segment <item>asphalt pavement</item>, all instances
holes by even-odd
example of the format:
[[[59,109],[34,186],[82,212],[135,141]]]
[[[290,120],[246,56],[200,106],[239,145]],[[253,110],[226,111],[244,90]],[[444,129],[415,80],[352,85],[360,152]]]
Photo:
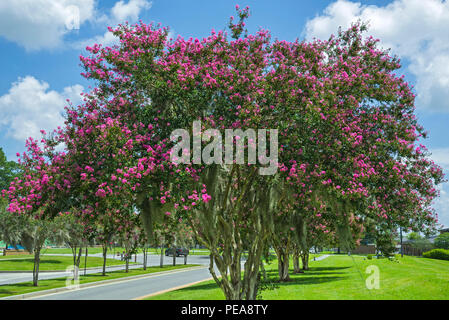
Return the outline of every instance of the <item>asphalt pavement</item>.
[[[146,296],[168,290],[185,286],[212,278],[207,267],[205,267],[192,270],[178,270],[161,274],[149,275],[148,277],[122,281],[114,283],[102,284],[90,287],[70,290],[37,297],[29,298],[33,300],[129,300],[142,298]]]
[[[32,272],[27,272],[22,273],[14,272],[0,272],[0,285],[11,284],[32,281]],[[69,276],[72,272],[59,271],[61,272],[39,272],[39,280],[60,278]],[[209,256],[195,255],[190,255],[187,260],[187,264],[209,265]],[[160,266],[160,255],[150,254],[148,256],[147,266]],[[130,269],[135,268],[141,268],[143,263],[143,255],[137,255],[137,265],[130,264]],[[99,268],[87,269],[85,274],[90,274],[102,272],[102,267]],[[107,272],[115,271],[124,269],[126,267],[124,266],[107,267]],[[173,258],[164,256],[164,265],[172,265],[173,261]],[[184,257],[176,257],[176,265],[184,264]],[[81,259],[80,270],[80,275],[84,274],[83,263],[84,259]],[[108,259],[115,259],[120,260],[120,257],[108,255]],[[98,254],[92,254],[88,256],[102,257],[102,253]],[[54,254],[59,256],[64,255],[71,256],[71,254]],[[133,256],[131,262],[135,261]]]

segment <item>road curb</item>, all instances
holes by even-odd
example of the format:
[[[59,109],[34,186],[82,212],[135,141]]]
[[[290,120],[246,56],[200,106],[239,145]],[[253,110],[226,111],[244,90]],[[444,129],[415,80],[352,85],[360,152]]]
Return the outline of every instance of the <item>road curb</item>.
[[[208,266],[196,266],[194,267],[184,268],[158,272],[140,275],[126,277],[115,279],[105,280],[88,283],[82,284],[79,285],[79,289],[103,285],[138,279],[143,278],[147,278],[160,275],[173,273],[178,272],[194,270],[208,268]],[[28,293],[10,296],[0,298],[0,300],[23,300],[34,297],[42,296],[50,294],[68,291],[72,291],[77,289],[69,289],[65,287],[56,288]]]

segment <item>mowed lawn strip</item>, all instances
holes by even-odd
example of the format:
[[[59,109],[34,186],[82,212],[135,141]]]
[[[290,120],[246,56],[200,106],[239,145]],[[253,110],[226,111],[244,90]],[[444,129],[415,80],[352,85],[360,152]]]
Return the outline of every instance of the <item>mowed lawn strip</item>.
[[[373,299],[396,300],[449,300],[449,261],[412,257],[399,258],[397,262],[386,259],[375,259],[369,260],[364,257],[358,256],[333,255],[321,261],[310,261],[310,270],[298,275],[290,274],[292,281],[284,283],[277,283],[277,271],[275,262],[266,267],[269,278],[272,282],[269,289],[261,292],[261,299],[284,300],[369,300]],[[148,298],[155,300],[205,300],[209,299],[218,300],[224,299],[224,296],[214,281],[207,281],[199,284]],[[368,278],[374,275],[368,266],[377,266],[379,273],[379,289],[368,289],[366,283]]]
[[[40,260],[39,271],[64,271],[68,266],[73,265],[73,257],[69,256],[41,256]],[[16,257],[9,259],[0,259],[0,271],[33,271],[34,261],[33,257],[22,258]],[[96,267],[103,267],[103,258],[97,257],[91,257],[87,256],[87,268]],[[106,266],[120,265],[125,264],[125,261],[122,261],[114,259],[106,259]],[[80,267],[84,267],[84,256],[81,260]],[[130,261],[130,265],[135,263]]]
[[[154,273],[197,266],[198,265],[179,265],[175,266],[164,266],[163,268],[157,267],[147,267],[147,271],[142,269],[144,268],[130,269],[127,274],[124,270],[109,272],[104,276],[99,273],[83,275],[82,270],[80,273],[80,284],[108,280],[123,278],[134,276]],[[0,297],[4,297],[14,295],[24,294],[39,291],[64,287],[66,286],[66,277],[61,277],[61,278],[46,280],[39,280],[39,286],[35,288],[31,282],[26,282],[8,285],[0,285]]]

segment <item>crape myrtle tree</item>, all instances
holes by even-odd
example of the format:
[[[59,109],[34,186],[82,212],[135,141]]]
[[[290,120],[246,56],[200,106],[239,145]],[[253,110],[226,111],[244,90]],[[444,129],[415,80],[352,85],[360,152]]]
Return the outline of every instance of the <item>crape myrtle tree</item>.
[[[41,252],[47,240],[56,244],[62,244],[64,240],[67,236],[64,229],[63,231],[54,221],[43,216],[36,218],[30,215],[21,217],[24,219],[24,228],[21,234],[21,243],[26,250],[33,253],[34,257],[33,270],[33,286],[38,286]]]
[[[285,62],[298,59],[297,51],[306,52],[316,60],[302,66],[303,73],[290,72],[287,77],[280,77],[277,84],[281,89],[283,83],[291,85],[290,90],[284,85],[283,95],[288,100],[298,99],[297,103],[283,105],[292,108],[285,114],[297,120],[298,128],[292,126],[291,143],[297,143],[295,150],[302,155],[301,167],[303,172],[301,179],[296,178],[295,184],[299,186],[307,180],[309,196],[322,198],[332,211],[332,219],[342,235],[347,234],[349,218],[367,216],[382,224],[420,229],[431,228],[435,225],[435,216],[430,206],[431,201],[437,194],[434,186],[442,180],[441,169],[427,159],[424,146],[418,145],[420,138],[425,136],[423,128],[418,125],[414,113],[414,96],[408,84],[392,72],[399,67],[399,61],[376,47],[377,40],[370,38],[363,40],[362,35],[365,25],[358,23],[336,37],[332,37],[327,41],[318,41],[308,44],[297,45],[282,42],[278,45],[283,50],[279,59]],[[306,130],[314,135],[307,134]]]
[[[124,249],[125,254],[124,257],[126,265],[125,270],[126,274],[129,270],[129,261],[132,257],[133,254],[136,254],[139,247],[139,243],[140,231],[137,227],[132,227],[128,230],[123,231],[125,232],[120,233],[120,238],[119,240]]]
[[[153,227],[153,239],[151,243],[154,246],[159,248],[160,250],[159,255],[160,253],[160,266],[162,269],[164,262],[164,248],[168,242],[169,244],[170,242],[171,234],[170,230],[166,224],[162,222],[163,223],[155,223]]]
[[[26,142],[26,150],[19,158],[18,162],[22,170],[19,176],[16,176],[10,184],[8,190],[3,190],[3,195],[8,202],[8,211],[22,217],[25,225],[21,235],[21,242],[26,249],[34,254],[33,285],[38,286],[38,276],[41,250],[46,240],[61,241],[64,235],[62,230],[53,223],[52,218],[57,215],[59,206],[61,206],[60,201],[64,201],[68,193],[66,188],[69,183],[64,177],[64,152],[59,153],[54,150],[55,145],[46,142],[44,138],[40,141],[30,138]]]
[[[398,59],[379,49],[374,38],[361,38],[366,26],[359,23],[325,41],[271,41],[269,31],[263,30],[249,36],[244,28],[249,11],[237,7],[239,22],[230,21],[231,36],[220,30],[203,39],[168,39],[168,29],[141,22],[135,25],[124,24],[110,30],[121,42],[110,48],[97,45],[86,48],[91,54],[81,57],[85,78],[96,81],[96,88],[85,96],[84,105],[68,107],[66,126],[57,137],[67,146],[66,154],[54,158],[49,168],[60,174],[47,177],[56,188],[27,188],[7,191],[12,212],[35,212],[36,206],[47,204],[44,211],[62,211],[55,205],[65,202],[56,197],[61,189],[71,196],[67,198],[81,208],[87,224],[107,225],[108,220],[116,225],[127,224],[136,207],[151,240],[153,223],[167,212],[189,223],[197,239],[211,251],[211,274],[228,299],[256,299],[261,259],[273,230],[273,218],[282,213],[286,217],[295,213],[297,198],[305,203],[324,202],[329,213],[327,220],[344,239],[351,240],[350,223],[352,217],[368,217],[378,222],[420,230],[434,227],[436,217],[429,204],[438,195],[434,185],[442,181],[442,170],[428,159],[426,149],[418,143],[426,134],[414,115],[414,95],[408,83],[394,73],[400,67]],[[266,144],[257,144],[259,166],[246,152],[244,164],[233,161],[222,165],[221,140],[213,133],[211,145],[206,134],[198,144],[213,161],[200,162],[194,148],[192,162],[179,164],[169,160],[174,142],[170,139],[172,130],[187,129],[192,137],[208,130],[242,129],[228,143],[236,149],[245,129],[278,129],[278,135],[270,130]],[[42,167],[28,170],[36,172],[39,185],[47,186]],[[246,134],[247,150],[256,144],[254,138]],[[276,165],[276,174],[268,174],[263,165]],[[241,257],[245,250],[248,256],[243,269]],[[194,132],[194,121],[200,121],[199,132]],[[190,159],[190,150],[183,150],[183,156]],[[63,158],[64,168],[59,168],[59,158]],[[14,187],[25,184],[16,180]],[[215,265],[221,274],[214,273]],[[278,150],[277,162],[273,157]]]
[[[62,238],[63,243],[71,248],[73,259],[73,263],[75,274],[75,278],[79,277],[77,273],[79,270],[82,253],[83,248],[87,248],[89,240],[89,233],[86,233],[86,229],[79,217],[76,210],[72,210],[60,214],[54,218],[54,222],[59,230],[63,231]]]
[[[294,233],[293,240],[293,252],[292,256],[293,264],[293,273],[301,273],[305,270],[308,270],[309,254],[311,247],[321,247],[337,242],[335,229],[328,225],[321,212],[313,208],[309,212],[312,214],[308,215],[303,215],[298,217],[295,224],[293,232]],[[299,262],[300,258],[302,263],[302,271]]]

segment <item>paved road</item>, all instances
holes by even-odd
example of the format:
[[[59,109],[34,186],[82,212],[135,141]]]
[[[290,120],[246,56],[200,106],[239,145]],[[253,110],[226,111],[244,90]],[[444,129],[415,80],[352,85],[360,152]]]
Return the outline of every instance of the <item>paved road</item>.
[[[200,281],[203,281],[211,278],[208,268],[204,268],[193,270],[180,270],[169,273],[149,276],[148,277],[131,280],[127,280],[120,282],[84,288],[46,295],[32,298],[34,300],[129,300],[138,298],[172,288],[183,286]]]
[[[328,254],[327,254],[314,258],[314,261],[320,261],[324,259],[325,259],[331,255]]]
[[[177,270],[169,273],[149,275],[148,277],[128,280],[123,280],[120,282],[103,284],[96,286],[83,288],[35,297],[30,299],[45,300],[127,300],[141,298],[148,295],[210,279],[211,275],[207,267],[192,270]],[[209,256],[189,256],[189,263],[197,263],[205,265],[209,263]],[[156,262],[159,264],[159,256],[151,255],[149,259],[152,265]],[[323,260],[330,255],[324,255],[316,258],[316,261]],[[173,259],[164,259],[165,264],[170,264]],[[183,262],[183,258],[177,258],[177,263]],[[138,261],[142,257],[138,257]]]
[[[28,272],[29,273],[0,273],[0,285],[11,284],[32,281],[32,273]],[[64,271],[59,272],[39,272],[39,280],[60,278],[62,277],[66,277],[71,273],[67,273]],[[209,265],[209,256],[192,255],[188,257],[187,263],[190,264]],[[148,259],[147,266],[160,266],[160,255],[148,255]],[[102,267],[93,269],[86,270],[87,274],[97,273],[102,271]],[[172,265],[173,257],[164,257],[164,265]],[[107,267],[107,272],[124,269],[126,266],[120,266],[118,267]],[[184,257],[176,257],[176,264],[184,264]],[[143,263],[143,255],[137,255],[137,263]],[[83,265],[83,260],[81,260],[80,274],[84,274]],[[141,268],[143,265],[130,265],[130,268]],[[102,257],[102,253],[98,254],[93,254],[88,256],[95,256]],[[108,258],[113,259],[118,258],[108,254]],[[131,261],[134,261],[134,255]],[[71,253],[66,255],[71,256]]]
[[[207,267],[194,270],[181,270],[170,273],[150,276],[145,278],[129,280],[122,282],[102,285],[74,290],[37,297],[32,299],[45,300],[126,300],[139,298],[163,291],[210,279],[212,277]],[[330,255],[324,255],[316,258],[316,262],[325,259]],[[199,257],[207,262],[209,261],[208,256]],[[218,270],[215,271],[219,274]]]

